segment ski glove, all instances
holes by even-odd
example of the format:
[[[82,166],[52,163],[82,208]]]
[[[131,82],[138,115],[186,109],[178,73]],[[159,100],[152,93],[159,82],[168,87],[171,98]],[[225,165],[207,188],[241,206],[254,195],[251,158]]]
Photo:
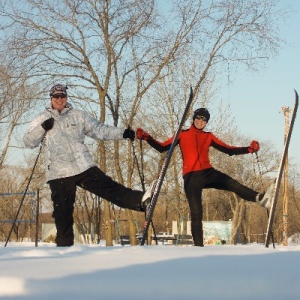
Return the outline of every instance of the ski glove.
[[[141,128],[137,128],[136,135],[137,139],[143,140],[147,141],[150,137],[150,135],[145,131]]]
[[[132,141],[134,141],[135,137],[135,133],[132,129],[131,130],[129,126],[128,128],[124,130],[123,137],[123,138],[127,138],[131,140]]]
[[[251,153],[257,152],[260,148],[259,142],[258,142],[254,140],[253,140],[248,148],[248,152]]]
[[[48,119],[41,124],[41,125],[45,131],[48,131],[52,129],[54,124],[54,118],[52,117]]]

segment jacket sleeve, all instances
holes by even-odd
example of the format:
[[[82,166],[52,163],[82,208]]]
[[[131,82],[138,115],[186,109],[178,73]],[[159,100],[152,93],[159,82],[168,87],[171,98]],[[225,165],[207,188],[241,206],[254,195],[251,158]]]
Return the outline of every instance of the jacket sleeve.
[[[113,126],[106,125],[100,122],[96,119],[92,117],[87,113],[83,112],[84,113],[85,125],[85,135],[86,135],[96,140],[116,140],[123,139],[123,134],[125,129],[123,129]]]
[[[25,134],[23,138],[23,142],[26,148],[30,148],[31,149],[37,147],[40,143],[44,137],[45,131],[41,125],[44,121],[52,117],[50,113],[46,112],[44,112],[35,118],[34,118],[30,124],[28,129]]]
[[[164,142],[160,142],[155,139],[151,136],[150,136],[147,141],[149,145],[159,152],[161,153],[165,152],[169,150],[173,141],[174,137],[173,137],[169,139]]]
[[[231,156],[234,155],[246,154],[249,153],[248,148],[249,147],[238,147],[229,145],[225,143],[216,137],[215,135],[211,134],[212,136],[212,141],[211,146],[212,146],[218,150]]]

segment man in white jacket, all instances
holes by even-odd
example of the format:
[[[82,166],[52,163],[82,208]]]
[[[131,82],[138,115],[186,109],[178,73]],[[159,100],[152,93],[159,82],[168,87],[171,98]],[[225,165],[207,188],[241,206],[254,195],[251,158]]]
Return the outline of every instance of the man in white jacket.
[[[57,232],[56,242],[57,246],[72,246],[74,242],[73,223],[73,214],[76,192],[76,187],[78,186],[121,207],[139,211],[145,211],[144,205],[151,196],[150,190],[144,194],[142,191],[132,190],[114,181],[97,167],[88,148],[84,143],[85,135],[96,140],[117,140],[127,138],[134,140],[135,136],[135,132],[130,129],[122,129],[112,126],[105,125],[81,110],[74,109],[71,104],[67,102],[67,87],[58,83],[50,89],[51,105],[43,112],[33,119],[24,137],[24,145],[29,148],[35,148],[43,141],[46,155],[46,178],[51,190],[51,196],[54,208],[53,215],[55,221]]]

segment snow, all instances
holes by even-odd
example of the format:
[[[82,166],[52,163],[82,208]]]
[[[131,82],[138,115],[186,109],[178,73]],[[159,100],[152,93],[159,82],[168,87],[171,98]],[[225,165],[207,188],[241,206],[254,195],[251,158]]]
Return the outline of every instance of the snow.
[[[275,250],[271,244],[268,249],[262,244],[234,245],[213,245],[202,247],[165,245],[137,246],[119,246],[107,247],[102,244],[98,245],[76,245],[72,247],[64,248],[56,247],[55,244],[41,243],[37,247],[32,243],[9,243],[4,248],[4,243],[0,243],[0,299],[60,299],[118,299],[139,300],[154,299],[214,299],[240,299],[273,299],[300,299],[300,245],[294,244],[287,246],[276,245]]]

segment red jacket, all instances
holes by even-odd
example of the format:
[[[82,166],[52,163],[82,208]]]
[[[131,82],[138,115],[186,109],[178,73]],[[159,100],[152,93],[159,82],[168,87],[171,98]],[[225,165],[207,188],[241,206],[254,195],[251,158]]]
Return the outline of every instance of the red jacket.
[[[202,130],[196,129],[194,125],[192,125],[188,130],[184,130],[180,132],[177,145],[179,144],[182,153],[183,161],[183,175],[184,175],[190,172],[197,171],[205,169],[212,168],[209,158],[209,147],[213,147],[229,155],[233,155],[244,154],[249,153],[248,147],[241,147],[231,146],[218,139],[214,134],[210,132],[206,132]],[[154,139],[150,136],[147,142],[154,148],[160,152],[167,151],[170,147],[174,138],[173,136],[164,142],[160,142]]]

